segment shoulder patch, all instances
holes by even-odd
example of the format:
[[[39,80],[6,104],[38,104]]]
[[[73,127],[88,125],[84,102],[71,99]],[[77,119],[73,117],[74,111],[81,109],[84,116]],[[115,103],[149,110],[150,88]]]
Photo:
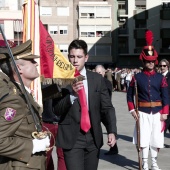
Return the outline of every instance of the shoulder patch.
[[[15,110],[11,108],[7,108],[5,112],[4,116],[7,121],[10,121],[14,119],[12,118],[14,118],[16,114],[16,110]]]

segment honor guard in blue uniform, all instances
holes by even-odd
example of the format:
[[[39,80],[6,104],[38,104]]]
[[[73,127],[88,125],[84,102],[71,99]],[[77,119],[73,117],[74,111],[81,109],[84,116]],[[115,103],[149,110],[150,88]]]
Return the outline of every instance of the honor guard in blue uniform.
[[[150,148],[151,158],[151,170],[160,170],[157,164],[157,157],[159,149],[164,147],[164,135],[163,130],[164,132],[165,125],[164,121],[166,120],[169,113],[168,85],[165,77],[159,73],[155,72],[155,66],[158,62],[157,60],[158,56],[156,51],[152,45],[153,38],[153,34],[149,29],[146,33],[146,38],[147,46],[144,46],[142,52],[139,57],[143,64],[144,68],[142,72],[137,74],[133,77],[128,90],[127,95],[128,108],[135,120],[139,119],[140,125],[140,146],[142,149],[142,166],[143,170],[149,170],[148,163],[148,154]],[[134,91],[135,81],[137,82],[138,96],[138,105],[139,115],[137,115],[134,104],[134,97],[135,89]],[[136,134],[136,127],[134,131],[133,143],[137,145]]]

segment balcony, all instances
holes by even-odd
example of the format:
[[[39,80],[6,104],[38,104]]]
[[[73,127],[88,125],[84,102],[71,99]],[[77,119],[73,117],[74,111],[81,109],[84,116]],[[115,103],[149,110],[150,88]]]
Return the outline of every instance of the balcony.
[[[134,38],[137,39],[144,39],[145,37],[145,35],[146,29],[135,29],[134,32]]]
[[[170,38],[170,28],[163,28],[165,29],[161,29],[160,36],[162,39],[167,38],[165,39]]]
[[[124,9],[119,9],[117,12],[118,17],[123,17],[128,15],[126,10]]]
[[[144,9],[137,9],[135,10],[134,11],[134,19],[141,20],[143,19],[144,20],[148,19],[148,11]]]
[[[84,18],[79,18],[78,21],[78,25],[112,25],[112,19],[110,18],[99,18],[101,19],[97,18],[92,19]]]
[[[167,10],[161,10],[160,13],[160,19],[165,20],[170,20],[170,9],[165,9]]]

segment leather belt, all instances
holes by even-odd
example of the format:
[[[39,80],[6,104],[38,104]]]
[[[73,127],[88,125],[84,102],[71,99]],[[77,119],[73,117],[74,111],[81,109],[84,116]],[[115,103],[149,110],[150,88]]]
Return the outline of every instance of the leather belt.
[[[162,103],[160,102],[138,102],[138,106],[141,107],[153,107],[162,106]]]

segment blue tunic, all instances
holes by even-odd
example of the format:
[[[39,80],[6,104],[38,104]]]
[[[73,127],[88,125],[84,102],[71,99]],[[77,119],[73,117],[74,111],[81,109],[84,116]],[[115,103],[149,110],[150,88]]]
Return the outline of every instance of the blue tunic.
[[[130,86],[127,93],[127,99],[129,110],[133,110],[134,108],[134,97],[135,91],[134,87],[135,83],[134,84],[135,79],[137,81],[138,97],[138,101],[141,102],[158,102],[158,101],[162,103],[162,106],[150,107],[138,107],[138,110],[146,113],[150,113],[152,112],[153,114],[159,112],[162,114],[169,114],[169,106],[168,89],[168,85],[164,76],[159,73],[154,72],[156,71],[151,72],[143,71],[143,72],[136,74],[133,78],[130,84]]]

